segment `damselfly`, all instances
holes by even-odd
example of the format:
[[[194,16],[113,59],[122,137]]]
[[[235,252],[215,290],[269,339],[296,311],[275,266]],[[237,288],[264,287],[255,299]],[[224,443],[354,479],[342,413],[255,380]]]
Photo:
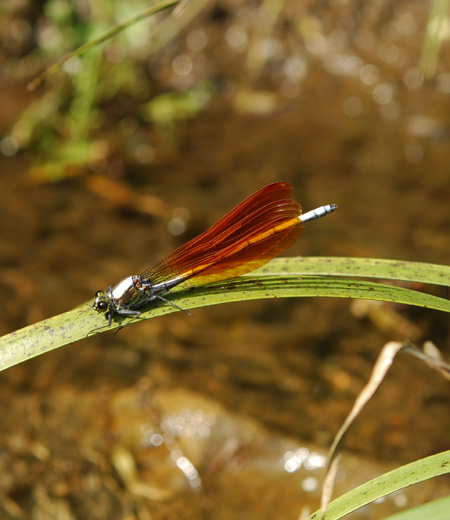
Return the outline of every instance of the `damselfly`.
[[[261,189],[237,206],[207,230],[182,246],[139,275],[132,275],[115,285],[96,293],[93,309],[106,314],[110,326],[115,315],[138,318],[151,301],[158,300],[178,307],[163,296],[176,286],[193,287],[236,277],[250,272],[262,266],[283,252],[297,240],[303,231],[305,222],[322,217],[332,212],[338,207],[334,204],[322,206],[303,215],[300,204],[291,199],[292,187],[289,182],[282,181],[271,184]]]

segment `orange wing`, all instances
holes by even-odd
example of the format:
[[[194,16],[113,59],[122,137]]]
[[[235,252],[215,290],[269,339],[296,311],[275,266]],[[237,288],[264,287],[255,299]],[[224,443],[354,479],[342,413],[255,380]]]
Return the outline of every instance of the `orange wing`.
[[[154,284],[166,282],[175,278],[180,279],[184,286],[194,286],[235,277],[253,271],[281,253],[296,241],[303,231],[304,225],[299,219],[301,208],[298,203],[290,199],[292,187],[288,182],[277,182],[263,188],[248,198],[203,233],[188,242],[142,273],[140,278]]]

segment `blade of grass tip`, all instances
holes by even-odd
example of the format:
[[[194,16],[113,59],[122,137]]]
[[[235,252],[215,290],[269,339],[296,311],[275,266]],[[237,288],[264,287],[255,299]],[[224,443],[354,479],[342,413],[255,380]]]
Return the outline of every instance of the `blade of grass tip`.
[[[353,407],[336,436],[330,449],[321,498],[321,516],[324,518],[326,510],[331,499],[337,470],[337,458],[342,449],[346,434],[350,426],[374,394],[381,384],[397,353],[406,346],[402,343],[392,341],[387,343],[381,351],[375,364],[368,382],[357,397]]]
[[[338,466],[338,457],[341,452],[346,433],[354,420],[374,394],[384,379],[397,354],[402,350],[412,355],[426,363],[429,367],[436,370],[442,374],[446,379],[450,379],[450,365],[443,360],[439,351],[431,342],[426,342],[422,353],[416,346],[411,343],[388,342],[383,348],[375,364],[368,382],[359,394],[351,411],[347,417],[335,438],[330,450],[325,478],[324,481],[321,500],[321,516],[324,517],[327,507],[330,502]]]
[[[421,505],[384,518],[384,520],[421,520],[429,518],[433,520],[449,520],[450,502],[450,497],[444,497]]]
[[[177,6],[176,6],[172,12],[172,16],[175,18],[182,16],[182,15],[190,4],[191,4],[192,0],[180,0]]]
[[[122,23],[117,25],[99,37],[83,45],[74,51],[61,58],[58,62],[47,69],[27,85],[27,88],[30,92],[34,90],[49,78],[57,73],[66,62],[72,58],[78,57],[89,51],[89,50],[111,38],[129,27],[142,20],[179,2],[179,0],[162,0],[149,8]]]
[[[429,79],[435,76],[439,53],[445,37],[445,24],[447,20],[447,16],[449,7],[449,0],[433,0],[427,25],[425,39],[422,49],[420,60],[420,71],[425,79]]]
[[[267,264],[252,274],[266,276],[272,273],[279,273],[307,275],[348,276],[354,278],[372,278],[412,282],[419,282],[446,287],[450,287],[450,266],[418,262],[372,258],[338,257],[280,257],[272,260]]]
[[[405,351],[411,355],[421,360],[431,368],[439,372],[446,379],[450,380],[450,364],[444,361],[440,352],[438,348],[430,341],[426,341],[424,344],[423,352],[418,349],[415,345],[409,344],[405,347]]]
[[[183,29],[194,20],[198,19],[201,13],[206,7],[210,0],[195,0],[182,5],[178,11],[178,9],[169,16],[166,17],[153,28],[148,44],[150,53],[154,54],[178,36]]]
[[[258,78],[261,72],[265,66],[268,60],[266,53],[261,53],[261,42],[270,40],[272,36],[281,12],[285,4],[285,0],[263,0],[259,8],[257,15],[258,23],[254,24],[251,38],[248,49],[246,64],[248,70],[254,80]]]
[[[450,473],[450,450],[442,452],[420,459],[381,475],[361,485],[336,499],[329,505],[326,516],[326,520],[338,520],[362,507],[386,496],[408,487],[433,478]],[[307,520],[316,520],[320,517],[321,511],[319,510],[309,516]]]

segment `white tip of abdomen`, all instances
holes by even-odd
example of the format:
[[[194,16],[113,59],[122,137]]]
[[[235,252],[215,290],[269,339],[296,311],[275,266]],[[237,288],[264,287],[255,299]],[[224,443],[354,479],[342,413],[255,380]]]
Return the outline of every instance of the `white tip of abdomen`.
[[[337,209],[337,205],[335,204],[331,204],[329,205],[325,205],[310,211],[300,216],[299,218],[302,222],[306,222],[320,218],[330,213],[331,213]]]

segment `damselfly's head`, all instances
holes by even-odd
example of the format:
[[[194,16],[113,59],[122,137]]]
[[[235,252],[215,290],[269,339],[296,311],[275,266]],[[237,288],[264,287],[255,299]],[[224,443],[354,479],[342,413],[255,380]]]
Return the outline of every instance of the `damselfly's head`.
[[[95,299],[93,307],[94,309],[95,310],[101,313],[105,313],[109,308],[108,300],[106,296],[105,291],[98,291],[95,296]]]

